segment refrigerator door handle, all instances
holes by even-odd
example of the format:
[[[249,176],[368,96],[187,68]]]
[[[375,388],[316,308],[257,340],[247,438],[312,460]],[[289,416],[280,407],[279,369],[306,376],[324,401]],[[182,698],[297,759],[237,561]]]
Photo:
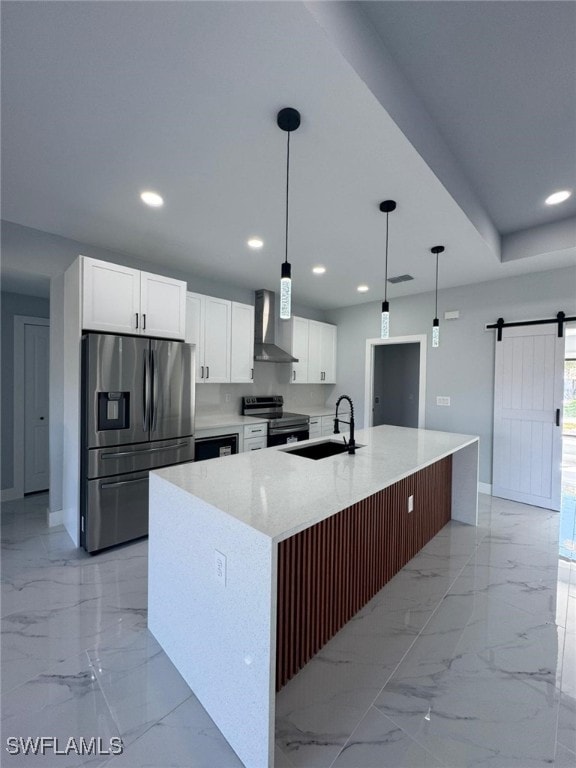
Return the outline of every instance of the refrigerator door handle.
[[[182,441],[165,446],[162,446],[145,449],[140,449],[129,451],[125,451],[114,453],[108,453],[100,455],[102,460],[115,459],[119,457],[132,456],[138,456],[146,454],[155,453],[161,451],[172,450],[176,448],[185,447],[189,445],[188,441]]]
[[[155,431],[157,423],[158,399],[158,375],[155,358],[155,354],[152,350],[150,353],[151,361],[152,402],[151,425],[151,431]]]
[[[100,483],[100,488],[104,489],[114,487],[122,486],[135,483],[144,482],[148,482],[148,476],[139,478],[121,481]]]
[[[149,430],[150,393],[150,383],[149,360],[149,351],[145,349],[143,359],[143,430],[147,433]]]

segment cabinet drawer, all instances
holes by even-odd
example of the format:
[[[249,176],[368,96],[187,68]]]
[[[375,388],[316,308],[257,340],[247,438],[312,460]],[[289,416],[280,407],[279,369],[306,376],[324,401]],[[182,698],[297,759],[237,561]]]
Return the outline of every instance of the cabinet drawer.
[[[262,424],[246,425],[244,427],[244,437],[248,438],[261,436],[266,437],[267,433],[267,423],[260,423]]]
[[[244,446],[243,451],[248,452],[263,449],[267,447],[267,443],[266,436],[260,437],[254,437],[248,438],[244,440]]]

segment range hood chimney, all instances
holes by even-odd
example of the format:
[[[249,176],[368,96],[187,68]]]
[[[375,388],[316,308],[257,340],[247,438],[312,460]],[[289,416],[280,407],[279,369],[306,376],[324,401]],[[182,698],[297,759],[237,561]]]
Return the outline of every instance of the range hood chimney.
[[[275,310],[275,293],[264,288],[255,292],[255,333],[254,360],[262,362],[286,363],[297,362],[299,360],[276,345],[275,330],[276,317]]]

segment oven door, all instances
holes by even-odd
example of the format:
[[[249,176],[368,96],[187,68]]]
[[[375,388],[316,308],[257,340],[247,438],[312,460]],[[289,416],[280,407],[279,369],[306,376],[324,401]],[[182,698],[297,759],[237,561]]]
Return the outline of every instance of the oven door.
[[[274,430],[274,432],[268,434],[267,445],[269,447],[287,444],[309,439],[309,430],[296,427],[292,427],[288,428]]]

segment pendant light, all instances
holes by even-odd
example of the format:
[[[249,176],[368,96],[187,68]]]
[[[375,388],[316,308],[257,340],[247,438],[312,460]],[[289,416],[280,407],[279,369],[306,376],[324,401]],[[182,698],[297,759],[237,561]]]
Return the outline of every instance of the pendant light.
[[[433,321],[432,336],[432,347],[439,347],[439,322],[437,305],[438,307],[438,258],[439,254],[444,252],[444,246],[439,245],[431,248],[431,252],[436,255],[436,271],[435,294],[435,316]]]
[[[288,261],[288,234],[289,212],[289,180],[290,158],[290,134],[300,126],[301,117],[299,112],[295,108],[286,107],[279,111],[277,115],[277,124],[281,130],[287,132],[287,152],[286,175],[286,204],[285,227],[285,258],[281,268],[280,299],[280,319],[290,319],[291,315],[291,265]]]
[[[385,259],[385,292],[384,301],[382,302],[381,321],[381,338],[384,339],[389,338],[389,303],[387,300],[387,284],[388,280],[387,276],[388,272],[388,255],[389,213],[395,211],[397,203],[393,200],[387,200],[380,203],[379,209],[387,214],[386,217],[386,236]]]

